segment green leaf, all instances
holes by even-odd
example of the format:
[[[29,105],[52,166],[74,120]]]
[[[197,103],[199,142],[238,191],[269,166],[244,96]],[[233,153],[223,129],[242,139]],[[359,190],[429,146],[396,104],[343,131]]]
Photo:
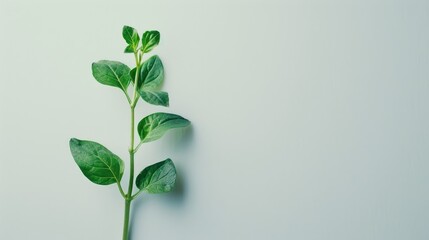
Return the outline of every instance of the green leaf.
[[[125,40],[128,44],[127,49],[126,47],[124,53],[131,53],[135,52],[138,47],[138,46],[140,39],[140,38],[137,31],[133,28],[129,26],[124,26],[122,31],[122,35]]]
[[[154,141],[162,137],[167,131],[171,129],[185,127],[189,125],[190,121],[178,115],[167,113],[154,113],[147,116],[142,119],[138,124],[137,128],[140,138],[142,142],[149,142]]]
[[[133,68],[132,70],[131,68],[129,75],[130,73],[131,81],[134,83],[135,80],[136,68]]]
[[[164,70],[162,62],[158,55],[154,55],[145,61],[140,68],[138,83],[137,87],[146,90],[158,90],[161,86],[164,79]],[[130,76],[133,83],[135,80],[136,68],[130,69]]]
[[[164,69],[161,61],[159,57],[155,55],[144,62],[140,70],[138,84],[137,88],[138,92],[142,99],[151,104],[156,105],[165,106],[169,106],[169,100],[168,93],[159,90],[162,84],[164,77]],[[130,72],[131,81],[135,81],[136,68],[133,68]]]
[[[130,68],[123,63],[116,61],[102,60],[92,64],[92,73],[95,79],[102,84],[117,87],[121,89],[125,92],[128,87],[131,80],[130,73]]]
[[[134,51],[134,47],[130,45],[129,45],[124,49],[124,53],[133,53]]]
[[[71,138],[69,143],[71,152],[74,159],[84,175],[91,181],[94,183],[102,185],[107,185],[112,184],[117,182],[119,183],[122,177],[124,170],[124,162],[116,155],[100,144],[91,141],[81,140],[75,138]]]
[[[126,26],[123,26],[122,35],[125,40],[128,44],[132,44],[139,41],[139,36],[137,32],[133,27],[128,26],[124,25]]]
[[[147,102],[154,105],[166,106],[167,108],[169,105],[169,97],[167,92],[160,91],[142,90],[140,89],[138,92],[141,97]]]
[[[140,69],[140,75],[138,85],[139,88],[143,88],[143,90],[153,89],[159,89],[164,79],[164,70],[162,62],[160,58],[156,55],[154,55],[143,63],[142,67]]]
[[[175,184],[176,178],[176,170],[174,165],[171,159],[167,159],[147,167],[137,176],[136,181],[136,186],[140,189],[145,191],[149,193],[161,193],[168,192],[172,190]]]
[[[160,34],[158,31],[154,30],[150,31],[147,31],[143,34],[142,39],[142,51],[145,53],[149,52],[155,47],[159,44],[160,40]]]

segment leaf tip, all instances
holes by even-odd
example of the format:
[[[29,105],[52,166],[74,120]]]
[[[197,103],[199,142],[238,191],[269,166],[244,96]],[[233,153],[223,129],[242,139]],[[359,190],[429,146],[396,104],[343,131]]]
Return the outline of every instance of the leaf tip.
[[[165,107],[169,107],[169,96],[167,93],[166,97],[165,106],[164,104]]]
[[[136,30],[134,28],[128,25],[123,25],[122,30],[123,33],[129,30],[134,31],[132,30]]]
[[[71,138],[69,142],[70,145],[79,145],[80,144],[80,140],[79,140],[75,138]]]
[[[186,126],[189,126],[191,123],[191,121],[185,118],[184,118]]]

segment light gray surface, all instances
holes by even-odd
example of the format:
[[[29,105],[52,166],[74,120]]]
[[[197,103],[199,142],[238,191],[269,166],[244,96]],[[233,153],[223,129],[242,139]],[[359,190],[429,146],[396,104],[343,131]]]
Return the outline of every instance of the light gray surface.
[[[211,3],[166,1],[137,1],[113,5],[105,1],[75,1],[68,3],[53,1],[1,1],[0,6],[0,80],[0,239],[16,240],[29,239],[95,239],[118,240],[121,236],[123,204],[115,186],[103,187],[94,185],[84,178],[69,153],[68,138],[75,137],[99,141],[126,160],[129,141],[129,110],[119,90],[100,85],[91,76],[90,63],[102,59],[121,60],[131,65],[133,57],[121,53],[125,45],[121,37],[121,25],[128,24],[139,29],[159,29],[162,35],[161,44],[154,52],[163,58],[166,69],[165,90],[171,93],[171,107],[167,110],[185,116],[193,122],[192,129],[172,132],[161,141],[144,145],[137,155],[137,169],[170,156],[177,164],[181,185],[175,194],[151,196],[134,204],[132,239],[220,240],[259,239],[329,240],[398,239],[429,240],[429,107],[429,2],[413,0],[343,1],[215,1]],[[137,118],[162,109],[139,104]]]

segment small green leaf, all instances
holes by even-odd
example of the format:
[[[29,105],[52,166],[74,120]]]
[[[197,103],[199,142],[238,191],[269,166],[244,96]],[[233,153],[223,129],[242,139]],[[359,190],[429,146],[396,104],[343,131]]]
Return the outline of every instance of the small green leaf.
[[[130,73],[131,81],[134,83],[135,80],[136,68],[133,68],[132,70],[131,68],[129,75]]]
[[[151,104],[156,105],[165,106],[169,106],[169,100],[168,93],[159,90],[162,84],[164,77],[164,69],[161,61],[158,56],[153,56],[143,63],[141,67],[138,82],[137,90],[142,99]],[[133,68],[130,72],[130,77],[132,82],[136,81],[135,80],[136,68]]]
[[[142,142],[149,142],[154,141],[162,137],[167,131],[171,129],[185,127],[189,125],[190,121],[178,115],[167,113],[154,113],[147,116],[142,119],[137,126],[137,130],[139,134],[140,138]]]
[[[134,47],[130,45],[129,45],[124,49],[124,53],[133,53],[134,51]]]
[[[144,62],[140,70],[140,74],[138,85],[139,88],[143,88],[143,90],[154,89],[159,89],[164,79],[164,70],[162,62],[160,58],[156,55],[155,55],[150,58]]]
[[[137,87],[143,90],[158,90],[161,86],[164,79],[164,70],[162,62],[158,55],[154,55],[145,61],[140,68],[138,83]],[[131,81],[134,82],[135,80],[136,68],[132,68],[130,72]]]
[[[151,104],[156,105],[169,107],[169,96],[167,92],[159,91],[159,87],[156,88],[152,87],[145,87],[140,85],[140,88],[137,89],[139,94],[140,95],[142,99]],[[135,80],[136,68],[132,68],[130,72],[130,76],[133,83]],[[138,80],[141,81],[143,80]]]
[[[74,159],[84,175],[91,181],[94,183],[102,185],[107,185],[112,184],[117,182],[119,183],[122,177],[124,170],[124,162],[116,155],[100,144],[91,141],[81,140],[75,138],[71,138],[69,143],[71,152]]]
[[[132,44],[139,41],[139,36],[137,32],[133,27],[128,26],[124,25],[123,28],[122,33],[123,37],[128,44]]]
[[[167,108],[169,105],[169,97],[167,92],[159,91],[143,90],[139,90],[138,92],[141,97],[147,102],[154,105],[166,106]]]
[[[145,53],[149,52],[155,47],[159,44],[160,40],[160,34],[158,31],[154,30],[150,31],[147,31],[143,34],[142,39],[142,51]]]
[[[121,89],[125,92],[128,87],[131,80],[130,73],[130,68],[123,63],[116,61],[102,60],[92,64],[92,73],[95,79],[102,84],[117,87]]]
[[[172,190],[175,184],[176,178],[176,170],[174,165],[171,159],[167,159],[147,167],[137,176],[136,181],[136,186],[140,189],[145,191],[149,193],[161,193],[168,192]]]
[[[138,46],[140,39],[140,38],[137,31],[133,28],[129,26],[124,26],[122,32],[123,37],[128,44],[128,45],[124,52],[127,53],[131,53],[135,52],[138,47]]]

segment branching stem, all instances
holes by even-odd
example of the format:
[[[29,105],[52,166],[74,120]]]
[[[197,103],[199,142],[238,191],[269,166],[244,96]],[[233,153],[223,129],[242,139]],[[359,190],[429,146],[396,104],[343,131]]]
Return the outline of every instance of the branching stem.
[[[134,200],[143,190],[140,189],[140,190],[133,195],[131,196],[131,200]]]
[[[118,184],[121,194],[124,196],[125,200],[124,224],[123,231],[123,240],[128,240],[129,230],[129,223],[131,204],[132,200],[140,193],[140,191],[133,195],[134,173],[134,156],[137,149],[134,149],[134,143],[135,135],[134,137],[135,129],[135,107],[138,101],[139,97],[137,90],[139,75],[142,56],[142,52],[141,54],[138,49],[134,54],[136,63],[136,70],[134,82],[134,85],[132,101],[129,100],[131,112],[131,131],[129,152],[130,156],[130,173],[128,189],[127,194],[124,193],[120,184]],[[141,145],[139,143],[138,147]]]
[[[118,188],[120,192],[124,199],[126,199],[126,195],[124,191],[123,190],[122,186],[121,186],[120,182],[117,182]]]
[[[135,147],[134,152],[137,152],[140,147],[143,143],[143,141],[139,141],[141,142]]]

